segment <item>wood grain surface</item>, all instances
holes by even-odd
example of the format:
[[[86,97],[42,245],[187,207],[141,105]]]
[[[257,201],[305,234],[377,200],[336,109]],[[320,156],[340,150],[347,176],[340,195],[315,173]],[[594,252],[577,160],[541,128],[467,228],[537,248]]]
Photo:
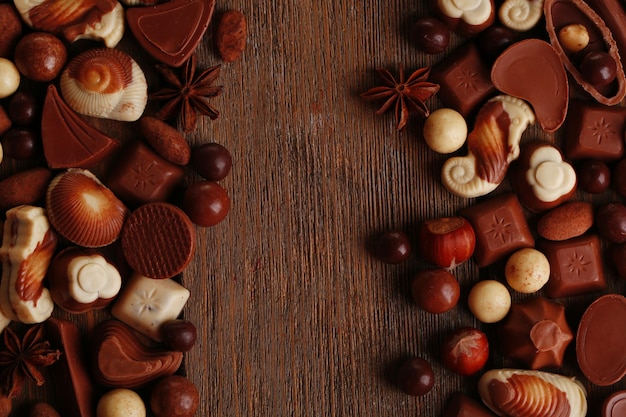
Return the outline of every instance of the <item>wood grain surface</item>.
[[[285,0],[265,2],[218,0],[216,12],[237,8],[245,14],[248,24],[248,44],[241,60],[223,65],[219,83],[225,87],[222,95],[211,101],[222,115],[216,120],[200,119],[196,130],[186,136],[193,145],[217,141],[233,153],[233,171],[222,183],[231,197],[231,210],[225,221],[212,228],[198,229],[196,257],[180,279],[192,294],[183,314],[198,326],[199,343],[185,356],[183,372],[198,386],[202,400],[196,416],[315,417],[346,417],[441,416],[451,393],[460,390],[475,396],[477,377],[459,377],[444,369],[439,358],[440,341],[452,330],[465,325],[477,325],[492,336],[492,355],[488,367],[511,365],[499,355],[495,325],[481,325],[471,317],[465,299],[471,284],[486,277],[503,279],[502,266],[480,270],[471,262],[453,270],[462,285],[461,303],[452,311],[438,316],[423,312],[412,303],[408,290],[411,277],[426,265],[415,256],[402,265],[390,266],[379,262],[367,251],[373,236],[388,229],[404,229],[415,241],[417,224],[426,218],[451,215],[475,201],[451,196],[439,182],[439,170],[445,157],[429,150],[421,138],[422,120],[414,116],[405,130],[396,132],[393,114],[374,115],[377,105],[360,100],[359,94],[380,83],[374,68],[384,67],[396,74],[401,64],[409,71],[438,62],[446,53],[430,57],[419,53],[408,40],[408,29],[417,17],[427,15],[426,1],[392,0],[331,1]],[[401,360],[418,355],[432,362],[437,383],[425,397],[408,397],[395,387],[393,377]],[[27,405],[38,399],[57,402],[48,385],[40,388],[29,385],[15,404],[15,416],[23,416]],[[120,47],[135,55],[146,71],[152,90],[159,82],[150,60],[127,32]],[[209,32],[198,47],[200,69],[220,63]],[[137,135],[135,125],[92,120],[95,125],[125,140]],[[77,321],[88,334],[96,323],[109,315],[107,311],[74,316],[57,311],[55,315]],[[569,299],[571,328],[593,296]],[[594,408],[607,395],[623,385],[599,389],[588,384]],[[578,376],[574,353],[570,346],[562,373]],[[610,271],[610,291],[624,292],[624,284]],[[559,140],[533,127],[523,137]],[[8,161],[4,166],[5,175],[25,166]],[[454,35],[449,52],[465,40]],[[187,183],[201,179],[190,167]],[[594,197],[596,203],[617,197],[610,194]],[[432,109],[440,106],[437,97],[427,102]],[[493,194],[509,188],[506,183]]]

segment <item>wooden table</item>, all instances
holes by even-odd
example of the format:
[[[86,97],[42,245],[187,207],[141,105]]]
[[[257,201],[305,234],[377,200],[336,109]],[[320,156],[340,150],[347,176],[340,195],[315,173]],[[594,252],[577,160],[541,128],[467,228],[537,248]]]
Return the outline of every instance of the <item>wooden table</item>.
[[[460,390],[475,395],[477,377],[458,377],[442,367],[438,350],[442,339],[452,330],[464,325],[478,325],[494,336],[495,326],[480,325],[471,317],[465,299],[471,284],[484,277],[503,278],[501,268],[480,270],[471,262],[454,270],[462,286],[462,299],[454,311],[437,316],[418,310],[409,297],[409,278],[426,265],[416,257],[401,265],[390,266],[377,261],[367,250],[373,236],[389,229],[404,229],[415,241],[417,224],[427,218],[452,215],[474,201],[451,196],[439,182],[439,168],[446,157],[430,151],[421,138],[421,119],[414,116],[405,130],[396,132],[393,115],[375,116],[376,105],[362,101],[358,94],[380,83],[374,69],[381,66],[396,73],[401,64],[409,71],[435,63],[442,57],[419,54],[406,37],[413,20],[426,14],[425,2],[404,0],[317,1],[293,0],[262,2],[218,0],[217,10],[238,9],[245,13],[249,27],[248,44],[242,60],[222,66],[223,94],[211,102],[222,112],[218,120],[201,119],[196,130],[186,136],[192,144],[217,142],[230,149],[234,162],[231,174],[222,183],[231,196],[231,210],[225,221],[212,228],[198,229],[197,254],[181,281],[193,293],[183,313],[201,330],[197,345],[185,356],[184,372],[199,388],[202,400],[196,416],[279,416],[344,417],[440,416],[451,393]],[[422,356],[432,363],[437,380],[433,391],[423,397],[409,397],[398,390],[392,381],[400,361],[411,356]],[[221,63],[208,34],[199,47],[199,69]],[[55,398],[30,385],[16,405],[16,416],[32,398]],[[91,313],[78,318],[57,312],[90,328],[108,313]],[[96,122],[125,138],[133,137],[133,129],[118,123]],[[121,47],[138,54],[141,63],[151,62],[126,35]],[[491,368],[507,364],[497,353],[498,340],[493,338]],[[577,373],[571,347],[564,372]],[[525,137],[552,138],[533,126]],[[611,289],[623,292],[624,283],[611,276]],[[599,399],[616,388],[593,389]],[[574,302],[579,312],[591,299],[585,298]],[[189,168],[188,183],[200,178]],[[440,105],[436,98],[428,101],[432,110]],[[454,36],[450,50],[464,40]],[[148,68],[151,86],[157,82]]]

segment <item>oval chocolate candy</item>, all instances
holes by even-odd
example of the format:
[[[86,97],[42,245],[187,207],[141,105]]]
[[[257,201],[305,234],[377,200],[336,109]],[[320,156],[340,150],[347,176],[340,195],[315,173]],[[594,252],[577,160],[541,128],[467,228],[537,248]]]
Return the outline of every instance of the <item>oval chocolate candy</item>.
[[[576,355],[580,369],[590,382],[600,386],[608,386],[620,381],[626,374],[626,351],[624,347],[626,343],[626,332],[624,332],[624,324],[626,320],[626,298],[618,294],[607,294],[596,299],[587,309],[581,319],[577,333],[576,344]]]

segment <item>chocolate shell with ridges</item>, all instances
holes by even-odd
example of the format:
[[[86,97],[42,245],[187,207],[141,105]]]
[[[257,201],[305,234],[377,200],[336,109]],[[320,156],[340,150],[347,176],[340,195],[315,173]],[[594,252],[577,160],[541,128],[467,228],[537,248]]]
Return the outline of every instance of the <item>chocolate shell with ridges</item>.
[[[84,169],[72,168],[56,176],[48,186],[46,198],[46,205],[50,222],[59,234],[77,245],[87,247],[101,247],[113,243],[119,236],[128,213],[128,209],[93,173]]]
[[[626,96],[626,78],[615,39],[603,20],[588,4],[581,0],[546,0],[544,4],[544,13],[546,21],[546,27],[551,43],[567,70],[578,84],[598,102],[605,105],[615,105],[621,102]],[[592,85],[583,75],[579,69],[581,61],[585,55],[594,51],[600,51],[608,53],[616,63],[616,75],[614,81],[602,87]],[[581,24],[586,28],[589,35],[589,43],[582,51],[574,53],[566,50],[561,43],[558,34],[561,29],[569,24]]]

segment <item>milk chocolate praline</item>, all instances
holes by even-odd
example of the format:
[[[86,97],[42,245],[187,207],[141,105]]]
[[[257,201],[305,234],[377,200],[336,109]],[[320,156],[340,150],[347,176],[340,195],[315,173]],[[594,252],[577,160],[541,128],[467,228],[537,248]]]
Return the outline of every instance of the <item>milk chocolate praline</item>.
[[[15,49],[15,64],[20,72],[26,77],[34,81],[43,82],[49,82],[56,78],[64,66],[67,60],[67,52],[65,46],[61,40],[54,35],[44,32],[34,32],[23,37],[18,43]]]

